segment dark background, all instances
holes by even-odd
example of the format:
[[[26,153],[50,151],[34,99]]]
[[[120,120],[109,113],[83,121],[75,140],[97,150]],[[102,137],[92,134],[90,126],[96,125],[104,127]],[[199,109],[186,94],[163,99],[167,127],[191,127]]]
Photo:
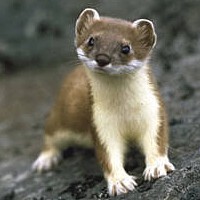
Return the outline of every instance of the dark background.
[[[151,183],[143,182],[141,177],[144,166],[143,157],[133,150],[129,154],[126,165],[127,170],[138,177],[139,186],[136,191],[125,196],[121,196],[113,199],[183,199],[200,199],[200,59],[200,0],[194,0],[69,0],[0,0],[0,7],[0,200],[26,200],[103,199],[108,199],[106,192],[106,184],[102,177],[102,173],[96,161],[93,151],[79,148],[69,148],[65,153],[66,160],[52,172],[41,175],[33,174],[30,170],[32,163],[37,156],[42,145],[42,137],[45,118],[53,102],[63,78],[77,61],[74,45],[74,26],[77,17],[84,8],[89,7],[96,8],[101,15],[127,19],[132,21],[139,18],[148,18],[154,22],[158,37],[158,41],[152,57],[151,64],[157,79],[169,113],[170,133],[170,142],[169,155],[177,170],[168,176]]]

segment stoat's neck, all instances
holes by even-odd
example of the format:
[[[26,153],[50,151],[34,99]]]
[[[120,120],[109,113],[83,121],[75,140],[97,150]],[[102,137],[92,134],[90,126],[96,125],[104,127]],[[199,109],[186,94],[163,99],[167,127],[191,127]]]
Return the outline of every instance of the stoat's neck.
[[[93,72],[88,69],[86,69],[87,73],[88,74],[91,86],[91,91],[94,99],[94,103],[104,104],[104,103],[108,106],[116,103],[118,104],[122,104],[129,101],[129,98],[133,98],[137,101],[141,101],[141,97],[143,102],[144,100],[145,102],[145,93],[148,95],[152,89],[149,81],[148,70],[148,66],[143,66],[142,68],[134,72],[134,73],[116,76],[112,76]]]

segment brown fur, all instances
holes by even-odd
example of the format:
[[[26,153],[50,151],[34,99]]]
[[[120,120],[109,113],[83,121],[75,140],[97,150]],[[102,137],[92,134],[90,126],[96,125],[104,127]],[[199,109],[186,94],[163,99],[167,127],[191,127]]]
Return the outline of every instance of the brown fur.
[[[150,83],[154,89],[154,93],[158,99],[160,112],[159,111],[160,122],[160,126],[159,126],[157,142],[159,148],[159,152],[161,156],[165,155],[167,153],[168,145],[168,120],[166,111],[165,106],[163,102],[163,100],[159,91],[157,84],[150,68],[148,68],[148,75]]]
[[[80,132],[88,133],[90,129],[91,123],[91,107],[90,90],[90,86],[83,66],[79,66],[67,76],[63,84],[61,89],[57,100],[47,120],[45,132],[49,135],[53,135],[56,131],[61,130],[69,129],[75,132]]]

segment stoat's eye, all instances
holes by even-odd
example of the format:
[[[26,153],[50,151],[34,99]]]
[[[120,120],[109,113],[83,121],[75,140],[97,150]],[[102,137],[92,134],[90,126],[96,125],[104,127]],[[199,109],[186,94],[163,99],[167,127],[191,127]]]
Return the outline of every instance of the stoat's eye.
[[[93,47],[94,45],[94,38],[92,37],[90,37],[88,41],[88,46]]]
[[[121,53],[125,54],[129,54],[131,50],[131,47],[128,45],[123,45],[121,48]]]

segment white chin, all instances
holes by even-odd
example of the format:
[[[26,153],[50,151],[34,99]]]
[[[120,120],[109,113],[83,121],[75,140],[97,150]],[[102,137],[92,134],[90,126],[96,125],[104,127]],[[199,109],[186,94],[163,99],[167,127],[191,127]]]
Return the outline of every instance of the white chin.
[[[95,66],[87,65],[88,68],[94,72],[104,74],[113,75],[117,75],[128,74],[133,73],[138,69],[141,67],[130,66],[132,67],[123,65],[121,66],[113,66],[109,64],[109,65],[103,67]]]
[[[85,59],[84,60],[82,59],[83,62],[86,66],[88,68],[92,71],[97,73],[113,75],[117,75],[128,74],[133,73],[139,69],[144,65],[144,62],[136,60],[132,61],[126,65],[121,65],[115,66],[111,64],[109,64],[103,67],[98,66],[97,62],[93,60]]]

